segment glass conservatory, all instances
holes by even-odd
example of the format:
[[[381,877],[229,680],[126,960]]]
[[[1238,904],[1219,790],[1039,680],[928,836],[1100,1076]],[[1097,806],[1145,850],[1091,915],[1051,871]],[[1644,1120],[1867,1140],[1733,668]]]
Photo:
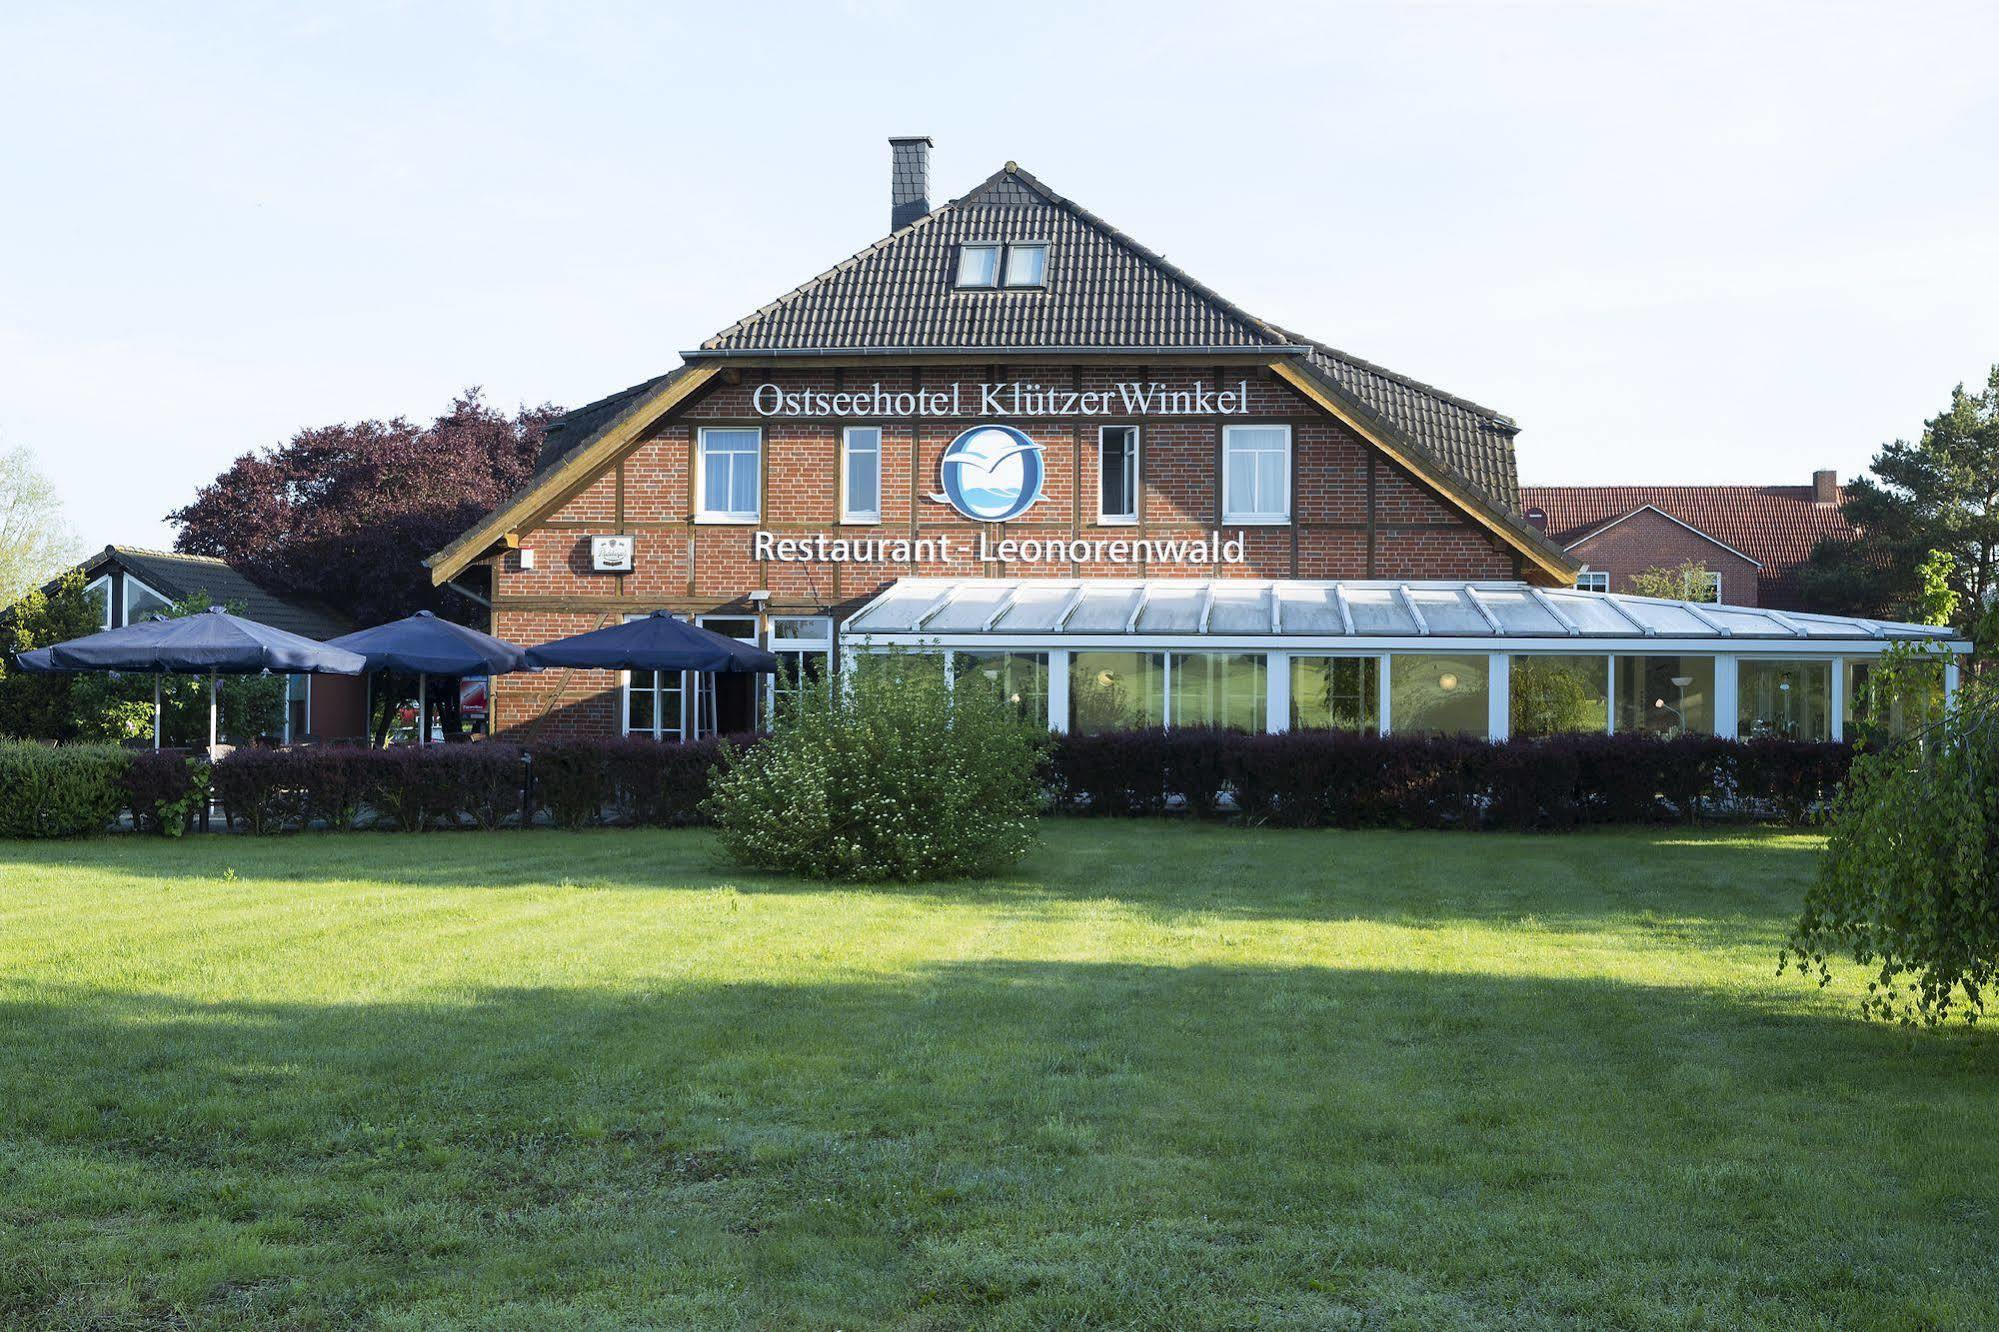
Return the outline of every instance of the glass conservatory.
[[[949,679],[984,678],[1054,730],[1089,731],[1139,726],[1219,725],[1248,730],[1307,728],[1477,734],[1491,739],[1583,731],[1842,739],[1873,662],[1898,644],[1918,644],[1938,655],[1938,695],[1948,697],[1969,644],[1940,627],[1494,582],[905,578],[888,588],[844,622],[840,650],[849,654],[896,648],[942,655]]]

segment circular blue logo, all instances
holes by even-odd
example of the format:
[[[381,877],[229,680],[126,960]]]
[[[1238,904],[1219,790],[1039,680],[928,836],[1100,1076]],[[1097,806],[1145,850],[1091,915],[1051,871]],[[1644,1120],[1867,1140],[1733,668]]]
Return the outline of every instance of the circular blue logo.
[[[1005,425],[979,425],[962,432],[945,450],[941,460],[942,498],[964,516],[975,521],[1003,522],[1020,516],[1040,498],[1045,470],[1041,446],[1021,431]]]

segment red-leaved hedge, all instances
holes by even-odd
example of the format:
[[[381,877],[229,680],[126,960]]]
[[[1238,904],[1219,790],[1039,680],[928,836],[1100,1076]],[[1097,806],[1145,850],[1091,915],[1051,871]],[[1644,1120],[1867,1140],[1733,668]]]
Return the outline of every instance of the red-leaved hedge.
[[[1731,812],[1773,814],[1799,822],[1843,781],[1853,751],[1845,744],[1760,740],[1743,742],[1696,736],[1668,739],[1639,735],[1573,735],[1492,743],[1469,736],[1389,736],[1323,731],[1251,734],[1208,727],[1058,736],[1049,757],[1049,780],[1058,808],[1095,815],[1135,816],[1182,808],[1200,817],[1228,813],[1245,821],[1289,826],[1560,829],[1589,824],[1642,823]]]

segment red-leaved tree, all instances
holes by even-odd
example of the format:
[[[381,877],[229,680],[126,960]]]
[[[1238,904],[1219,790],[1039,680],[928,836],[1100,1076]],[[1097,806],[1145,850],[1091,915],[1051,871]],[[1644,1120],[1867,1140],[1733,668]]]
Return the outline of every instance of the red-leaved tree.
[[[422,562],[519,489],[533,475],[545,428],[560,411],[546,404],[505,416],[484,404],[476,387],[459,396],[444,415],[424,426],[399,418],[304,429],[283,445],[240,456],[188,505],[167,516],[181,527],[175,546],[182,552],[223,557],[276,591],[317,599],[368,626],[424,609],[483,626],[484,610],[448,589],[434,588]]]

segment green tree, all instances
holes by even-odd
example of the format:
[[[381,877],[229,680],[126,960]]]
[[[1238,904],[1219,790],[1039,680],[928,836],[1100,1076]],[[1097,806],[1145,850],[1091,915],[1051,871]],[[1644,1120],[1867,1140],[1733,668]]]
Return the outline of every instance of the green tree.
[[[1999,702],[1990,686],[1967,678],[1953,705],[1914,737],[1859,753],[1830,814],[1827,846],[1798,922],[1779,956],[1779,964],[1828,984],[1834,962],[1844,956],[1875,970],[1859,1006],[1865,1016],[1934,1026],[1954,1013],[1976,1022],[1999,967]],[[1912,659],[1910,667],[1935,665]]]
[[[150,738],[153,719],[153,677],[94,672],[39,674],[19,670],[17,654],[99,631],[102,623],[101,604],[85,593],[81,571],[71,570],[46,590],[33,590],[13,605],[0,632],[0,736],[67,742],[90,741],[122,742]],[[224,677],[219,692],[222,731],[242,740],[280,729],[285,684],[282,676]],[[208,732],[207,680],[190,676],[168,676],[162,685],[162,732],[168,744],[205,745]],[[198,593],[160,613],[168,619],[204,612],[212,602]]]
[[[1999,583],[1999,365],[1994,366],[1981,392],[1955,387],[1948,408],[1926,422],[1918,441],[1897,440],[1884,446],[1873,458],[1871,472],[1848,485],[1843,515],[1864,533],[1862,540],[1822,540],[1798,575],[1801,588],[1814,605],[1833,611],[1914,618],[1922,613],[1925,595],[1923,565],[1937,551],[1952,559],[1946,582],[1957,595],[1958,627],[1982,612]]]
[[[63,520],[61,503],[53,485],[38,468],[33,454],[23,447],[0,452],[0,606],[8,606],[55,575],[75,554],[75,536]]]
[[[1717,588],[1714,573],[1698,561],[1689,560],[1674,568],[1654,567],[1630,576],[1628,590],[1636,595],[1673,600],[1709,603],[1717,601]]]
[[[1950,625],[1955,619],[1962,599],[1950,582],[1957,562],[1949,552],[1932,550],[1918,566],[1917,573],[1919,583],[1914,623],[1944,626]]]

